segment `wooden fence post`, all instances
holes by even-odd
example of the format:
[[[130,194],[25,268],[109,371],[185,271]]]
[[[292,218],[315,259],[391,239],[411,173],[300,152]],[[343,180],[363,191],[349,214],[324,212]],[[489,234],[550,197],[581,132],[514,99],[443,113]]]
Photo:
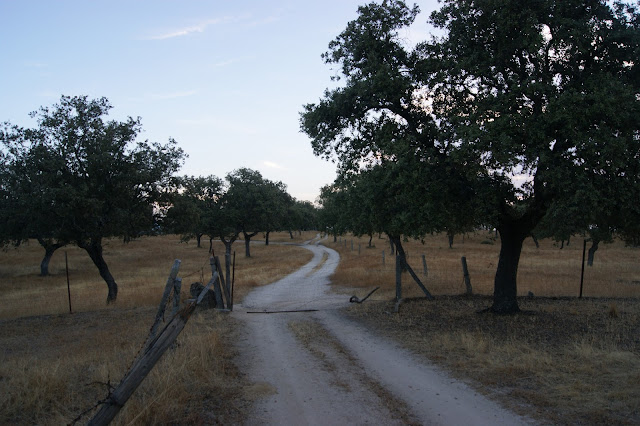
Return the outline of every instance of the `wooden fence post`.
[[[69,269],[67,252],[65,249],[65,261],[66,277],[67,283],[68,295],[69,313],[72,314],[71,296],[70,287]]]
[[[396,257],[396,266],[395,264],[396,270],[396,301],[399,302],[402,298],[401,280],[402,278],[402,269],[401,258],[399,254],[396,254],[395,259]]]
[[[224,305],[222,297],[221,288],[219,282],[219,278],[216,267],[216,263],[215,259],[212,255],[210,258],[210,265],[212,273],[212,277],[216,276],[216,280],[213,283],[214,293],[216,301],[216,307],[219,309],[224,309]]]
[[[163,318],[169,296],[171,292],[174,288],[175,283],[181,262],[180,260],[176,259],[171,269],[161,300],[158,310],[156,314],[155,320],[150,332],[148,340],[153,340],[159,327],[160,322]]]
[[[221,264],[218,257],[216,255],[215,260],[216,264],[216,268],[219,274],[219,278],[220,284],[222,288],[226,302],[226,305],[227,309],[232,310],[231,301],[230,289],[227,285],[223,275],[222,270]]]
[[[182,278],[177,277],[174,281],[173,304],[173,308],[171,316],[173,317],[179,310],[180,306],[181,288],[182,282]]]
[[[111,422],[133,393],[152,369],[167,349],[171,346],[185,326],[188,320],[208,290],[212,283],[219,279],[216,271],[211,280],[196,300],[190,303],[177,313],[160,332],[158,336],[149,343],[125,375],[120,383],[109,395],[100,409],[88,423],[88,425],[107,425]]]
[[[466,257],[462,256],[461,260],[463,272],[465,287],[466,285],[466,292],[467,296],[472,294],[472,288],[468,269],[467,264]]]
[[[425,278],[428,277],[428,270],[425,256],[423,253],[422,255],[423,271]]]
[[[382,250],[382,266],[385,266],[385,250]]]

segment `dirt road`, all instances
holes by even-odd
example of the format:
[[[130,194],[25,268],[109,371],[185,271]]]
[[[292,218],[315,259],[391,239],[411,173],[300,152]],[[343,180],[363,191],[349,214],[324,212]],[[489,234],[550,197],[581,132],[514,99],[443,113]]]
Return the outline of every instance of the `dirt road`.
[[[294,273],[277,282],[253,291],[232,315],[242,321],[243,329],[239,345],[241,367],[255,384],[250,390],[255,402],[247,424],[312,425],[365,424],[425,424],[462,425],[527,424],[531,422],[507,411],[431,365],[425,363],[397,345],[346,319],[339,311],[349,304],[347,296],[330,293],[328,280],[340,260],[337,252],[313,241],[303,246],[315,254],[309,263]],[[277,312],[304,310],[307,312]]]

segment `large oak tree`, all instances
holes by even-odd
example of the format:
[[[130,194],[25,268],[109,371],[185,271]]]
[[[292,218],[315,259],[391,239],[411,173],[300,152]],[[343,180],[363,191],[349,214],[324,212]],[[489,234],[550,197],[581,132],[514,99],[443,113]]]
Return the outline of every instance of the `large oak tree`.
[[[431,21],[446,34],[409,49],[398,32],[413,23],[418,13],[417,5],[409,9],[403,1],[391,0],[359,7],[359,16],[332,42],[323,57],[327,63],[339,65],[339,87],[326,91],[319,103],[306,105],[301,118],[302,130],[311,137],[315,154],[338,160],[342,174],[390,161],[415,157],[432,185],[439,188],[437,205],[451,214],[436,218],[445,229],[462,227],[468,220],[460,211],[474,216],[476,221],[496,226],[501,235],[501,251],[495,278],[493,312],[509,313],[518,311],[516,277],[523,241],[548,213],[555,211],[579,189],[590,192],[596,201],[587,206],[599,212],[612,208],[612,202],[625,211],[624,219],[614,219],[628,224],[637,223],[637,209],[633,210],[629,195],[638,193],[639,131],[639,17],[633,8],[620,4],[610,7],[605,1],[545,0],[528,2],[510,1],[445,1],[441,10],[433,13]],[[471,209],[459,204],[464,198],[449,195],[448,184],[460,189],[467,186]]]
[[[122,121],[104,119],[112,107],[106,98],[90,99],[85,96],[62,96],[59,103],[49,107],[42,107],[31,115],[38,120],[36,128],[5,127],[2,137],[6,150],[19,165],[23,166],[24,175],[14,177],[7,190],[20,208],[30,208],[27,222],[28,238],[50,238],[73,243],[86,250],[108,287],[107,303],[117,299],[118,286],[109,269],[103,255],[103,239],[110,237],[122,237],[126,240],[150,231],[154,224],[154,207],[161,198],[161,190],[167,186],[170,176],[177,171],[185,154],[171,138],[167,144],[136,141],[141,129],[140,118],[129,118]]]

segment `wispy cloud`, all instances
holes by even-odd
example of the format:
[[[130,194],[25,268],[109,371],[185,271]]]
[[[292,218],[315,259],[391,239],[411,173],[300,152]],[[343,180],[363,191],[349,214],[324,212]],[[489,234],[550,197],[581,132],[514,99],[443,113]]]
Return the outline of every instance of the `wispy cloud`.
[[[158,93],[152,94],[149,96],[153,99],[158,100],[163,100],[179,98],[191,96],[197,94],[197,90],[191,90],[189,91],[180,91],[168,93]]]
[[[263,161],[263,164],[267,167],[280,170],[286,170],[286,168],[278,164],[267,160],[268,161]]]
[[[238,61],[237,59],[232,59],[228,60],[222,61],[212,64],[212,68],[218,68],[227,66],[232,64]]]
[[[38,69],[47,68],[49,67],[49,65],[45,63],[33,62],[27,62],[29,63],[25,63],[25,66],[29,68],[34,68]]]
[[[208,26],[214,25],[232,21],[234,19],[227,17],[221,18],[212,19],[201,22],[197,24],[172,30],[155,35],[150,36],[145,39],[152,40],[163,40],[178,37],[186,36],[190,34],[197,33],[201,33],[205,31]]]

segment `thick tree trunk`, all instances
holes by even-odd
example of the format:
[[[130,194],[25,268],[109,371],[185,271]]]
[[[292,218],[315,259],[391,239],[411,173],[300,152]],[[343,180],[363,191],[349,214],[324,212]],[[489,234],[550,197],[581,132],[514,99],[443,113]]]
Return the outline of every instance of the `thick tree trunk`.
[[[118,289],[117,283],[111,274],[107,265],[103,257],[103,248],[101,244],[101,239],[92,239],[88,242],[84,243],[78,243],[78,247],[85,249],[93,262],[98,269],[99,273],[106,283],[108,287],[108,291],[107,302],[108,304],[116,301]]]
[[[336,243],[337,241],[337,236],[335,233],[333,236],[333,242]]]
[[[269,239],[270,231],[267,231],[265,235],[265,245],[269,246]]]
[[[232,251],[231,251],[233,243],[234,243],[237,238],[237,236],[227,239],[221,236],[221,240],[225,246],[225,256],[231,256]]]
[[[588,251],[587,265],[589,266],[593,266],[594,258],[596,250],[597,251],[599,244],[600,240],[596,239],[592,239],[592,244]]]
[[[289,230],[290,238],[290,239],[294,239],[294,236],[292,230]]]
[[[251,258],[250,251],[250,242],[251,238],[258,234],[258,232],[255,232],[250,234],[243,231],[244,238],[245,242],[245,257],[249,258],[250,256]]]
[[[45,250],[45,254],[41,262],[40,267],[41,272],[40,273],[41,276],[49,276],[49,264],[52,257],[55,251],[60,248],[66,244],[60,243],[53,243],[40,238],[38,238],[39,243]]]
[[[368,247],[371,248],[372,246],[372,242],[373,234],[369,234],[370,238],[369,239]]]
[[[197,248],[201,248],[201,239],[203,235],[204,234],[196,234],[197,244]]]
[[[452,247],[454,240],[454,235],[455,235],[452,231],[448,231],[447,233],[449,248],[452,249]]]
[[[514,223],[502,224],[499,229],[501,242],[501,247],[497,269],[494,284],[494,297],[493,304],[490,310],[499,314],[512,314],[520,311],[517,300],[517,273],[523,242],[529,232],[523,232],[517,224]]]

